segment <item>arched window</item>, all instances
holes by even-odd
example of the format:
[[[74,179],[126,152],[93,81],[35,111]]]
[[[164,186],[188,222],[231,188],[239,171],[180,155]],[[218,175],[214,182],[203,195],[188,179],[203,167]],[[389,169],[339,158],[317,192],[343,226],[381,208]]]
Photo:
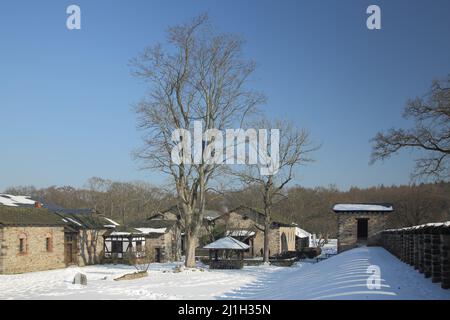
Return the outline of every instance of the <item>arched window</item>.
[[[53,239],[51,234],[49,232],[46,236],[45,243],[45,247],[47,252],[52,252],[53,250]]]
[[[27,235],[25,233],[21,233],[19,236],[19,246],[18,251],[19,249],[19,254],[26,254],[27,252],[28,245],[27,244]]]

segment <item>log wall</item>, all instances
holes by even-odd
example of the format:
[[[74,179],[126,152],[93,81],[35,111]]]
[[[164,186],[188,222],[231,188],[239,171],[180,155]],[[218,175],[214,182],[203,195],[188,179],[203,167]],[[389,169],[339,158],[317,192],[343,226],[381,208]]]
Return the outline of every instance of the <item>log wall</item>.
[[[441,283],[441,287],[445,289],[450,289],[450,221],[443,223],[433,223],[406,228],[385,230],[381,232],[377,235],[377,240],[379,244],[398,258],[416,269],[427,278],[431,278],[431,282]]]

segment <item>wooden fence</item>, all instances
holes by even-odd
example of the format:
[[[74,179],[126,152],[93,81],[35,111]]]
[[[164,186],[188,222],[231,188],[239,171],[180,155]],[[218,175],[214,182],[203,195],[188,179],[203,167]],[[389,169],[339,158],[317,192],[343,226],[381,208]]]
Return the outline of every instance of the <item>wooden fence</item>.
[[[450,289],[450,222],[442,223],[431,223],[423,225],[399,229],[391,229],[382,231],[375,236],[375,241],[401,260],[415,268],[427,278],[431,278],[431,282],[441,283],[441,287],[445,289]]]

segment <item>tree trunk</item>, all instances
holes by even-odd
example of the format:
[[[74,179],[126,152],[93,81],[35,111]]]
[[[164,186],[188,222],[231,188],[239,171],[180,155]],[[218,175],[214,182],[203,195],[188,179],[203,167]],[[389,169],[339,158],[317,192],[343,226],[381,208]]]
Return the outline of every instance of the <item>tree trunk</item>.
[[[264,257],[263,261],[265,262],[269,262],[269,254],[270,256],[269,247],[269,238],[270,226],[270,222],[269,224],[266,218],[264,233]]]
[[[196,241],[196,237],[192,234],[190,232],[186,232],[186,245],[185,262],[185,266],[189,268],[196,268],[195,257]]]

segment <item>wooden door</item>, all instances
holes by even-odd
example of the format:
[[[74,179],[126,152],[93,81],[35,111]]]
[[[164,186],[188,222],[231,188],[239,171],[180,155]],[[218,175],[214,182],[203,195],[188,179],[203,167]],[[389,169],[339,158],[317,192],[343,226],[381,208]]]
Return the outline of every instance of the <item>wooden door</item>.
[[[68,265],[76,264],[77,262],[76,256],[77,254],[77,242],[76,244],[77,239],[76,234],[70,233],[66,233],[65,236],[64,250],[65,252],[65,264]]]

